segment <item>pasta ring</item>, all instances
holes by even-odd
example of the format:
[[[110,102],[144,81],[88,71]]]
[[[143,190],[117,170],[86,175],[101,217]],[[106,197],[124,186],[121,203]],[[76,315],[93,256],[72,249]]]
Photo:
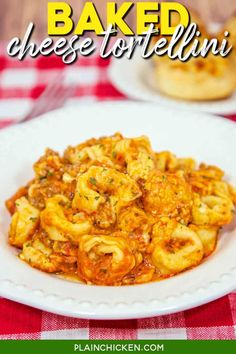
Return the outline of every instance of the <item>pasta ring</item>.
[[[41,240],[36,238],[35,240],[29,241],[24,244],[22,253],[20,254],[20,258],[29,263],[33,267],[49,273],[54,273],[62,271],[67,272],[71,269],[71,267],[75,268],[77,258],[73,256],[67,256],[59,254],[54,253],[53,250],[46,246]]]
[[[210,195],[200,197],[195,195],[194,204],[192,210],[193,223],[197,225],[209,225],[222,226],[231,222],[232,218],[233,218],[234,206],[232,202],[229,198],[224,198],[216,196]]]
[[[148,138],[144,136],[140,136],[140,137],[132,139],[124,139],[118,142],[117,143],[114,149],[115,155],[122,156],[127,165],[127,171],[130,176],[135,180],[142,179],[146,180],[149,174],[155,167],[155,155],[151,147],[150,142]]]
[[[91,283],[109,285],[120,282],[124,276],[130,272],[136,266],[136,258],[131,244],[123,237],[103,236],[86,235],[81,237],[79,245],[78,262],[78,271],[82,278],[88,282],[93,282]]]
[[[109,199],[113,209],[117,209],[122,206],[125,205],[141,196],[141,192],[135,181],[125,174],[117,171],[115,169],[105,168],[97,166],[91,166],[88,171],[81,176],[78,176],[75,196],[73,200],[72,207],[80,210],[84,210],[89,213],[95,212],[101,204],[105,203],[107,199],[105,194],[110,194]]]
[[[37,228],[39,222],[39,218],[40,212],[37,208],[33,207],[25,197],[20,197],[22,198],[17,199],[15,203],[16,207],[16,210],[12,218],[9,234],[9,240],[10,244],[17,247],[22,248],[23,244],[32,236]]]
[[[91,228],[91,223],[87,220],[81,220],[81,222],[74,224],[68,221],[64,213],[63,208],[60,204],[60,202],[68,203],[69,201],[65,196],[59,195],[53,196],[55,197],[49,198],[46,202],[46,207],[41,213],[41,225],[45,230],[48,234],[50,239],[57,241],[67,241],[69,238],[73,243],[78,243],[80,236],[86,234]]]
[[[203,257],[203,246],[201,241],[197,234],[189,228],[181,224],[177,224],[177,226],[172,233],[171,236],[163,237],[157,238],[159,237],[154,238],[153,243],[154,248],[152,254],[152,260],[154,264],[163,276],[169,276],[183,271],[184,270],[199,264]]]

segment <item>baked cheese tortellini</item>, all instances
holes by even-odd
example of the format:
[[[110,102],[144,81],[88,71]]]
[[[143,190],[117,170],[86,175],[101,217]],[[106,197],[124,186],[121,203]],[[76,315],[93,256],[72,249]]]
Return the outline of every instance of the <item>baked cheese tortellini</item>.
[[[68,243],[64,243],[64,250],[66,247],[66,254],[63,250],[63,246],[58,250],[54,248],[53,242],[49,245],[40,234],[36,235],[31,241],[24,243],[21,255],[20,256],[21,259],[27,262],[33,267],[49,273],[53,273],[62,272],[69,273],[76,270],[77,262],[77,249],[73,249],[73,246],[69,245]]]
[[[201,241],[203,246],[204,256],[206,257],[210,255],[215,249],[217,242],[217,238],[219,230],[216,226],[202,226],[190,225],[190,228],[197,233]]]
[[[170,216],[187,224],[191,218],[192,198],[192,192],[190,187],[181,171],[176,172],[175,174],[171,173],[164,173],[156,170],[150,173],[149,177],[144,185],[144,190],[142,198],[145,211],[151,214],[158,219],[161,216]]]
[[[209,225],[222,226],[229,223],[232,219],[234,211],[234,206],[231,199],[212,195],[207,195],[202,197],[196,196],[194,200],[194,204],[192,210],[193,223],[197,225]]]
[[[203,257],[204,252],[203,248],[203,244],[200,238],[194,231],[187,227],[178,223],[177,222],[171,233],[163,236],[158,236],[158,229],[156,232],[152,242],[153,243],[152,260],[154,264],[159,270],[162,275],[166,276],[176,274],[188,268],[195,266],[200,263]]]
[[[79,237],[87,232],[91,229],[91,224],[88,220],[77,217],[75,221],[75,216],[72,211],[72,218],[73,222],[70,222],[66,216],[64,210],[65,204],[69,209],[70,201],[64,196],[60,195],[56,195],[46,201],[46,205],[45,209],[41,213],[41,224],[44,229],[47,233],[49,238],[53,240],[60,241],[66,241],[70,238],[71,242],[78,243],[79,241]]]
[[[148,176],[150,171],[152,171],[155,167],[155,155],[151,147],[149,139],[145,136],[141,136],[141,137],[133,139],[124,139],[120,141],[115,145],[114,152],[115,156],[120,160],[122,160],[126,163],[127,167],[127,172],[134,180],[142,179],[146,180]]]
[[[73,207],[87,211],[88,213],[97,211],[100,205],[105,204],[106,200],[110,201],[111,205],[114,209],[129,203],[141,196],[141,192],[137,183],[127,174],[121,173],[113,169],[96,166],[91,166],[87,172],[78,176],[77,184],[75,194],[73,201]]]
[[[111,136],[90,139],[76,146],[69,146],[62,155],[50,149],[34,163],[34,177],[27,185],[22,187],[5,203],[12,217],[9,232],[9,244],[19,249],[19,258],[32,267],[48,273],[53,273],[88,284],[112,286],[138,284],[167,278],[197,266],[217,248],[217,241],[223,226],[230,223],[234,217],[236,200],[236,189],[224,179],[224,173],[219,167],[203,164],[198,165],[192,157],[180,158],[168,151],[154,151],[147,136],[131,138],[123,137],[119,132]]]

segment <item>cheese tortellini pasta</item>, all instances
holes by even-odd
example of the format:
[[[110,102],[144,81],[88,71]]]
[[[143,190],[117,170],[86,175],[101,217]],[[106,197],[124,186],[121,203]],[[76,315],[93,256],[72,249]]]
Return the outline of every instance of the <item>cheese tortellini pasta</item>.
[[[158,236],[158,229],[153,238],[153,245],[152,260],[154,264],[159,270],[161,274],[166,276],[176,274],[186,269],[194,266],[200,263],[203,257],[204,252],[203,249],[203,244],[200,237],[194,231],[187,227],[183,225],[176,223],[176,224],[171,233],[163,236],[165,237]]]
[[[50,149],[34,164],[34,178],[24,187],[20,189],[5,203],[12,217],[9,232],[9,243],[19,249],[19,257],[31,266],[44,272],[57,274],[90,284],[112,286],[137,284],[164,279],[197,266],[216,249],[218,236],[222,227],[232,221],[236,202],[236,189],[224,179],[224,173],[219,167],[203,164],[198,165],[192,157],[180,158],[168,151],[154,151],[148,138],[144,136],[133,138],[125,138],[119,132],[112,136],[91,139],[76,146],[69,146],[62,155]]]
[[[15,204],[16,206],[16,210],[12,218],[9,234],[9,240],[11,244],[17,247],[22,247],[23,245],[34,233],[36,231],[40,213],[38,209],[31,205],[25,197],[20,197],[22,198],[17,199]]]
[[[142,261],[142,255],[136,251],[135,242],[119,236],[95,235],[84,235],[81,239],[79,246],[79,252],[78,261],[79,265],[78,270],[81,274],[82,278],[86,278],[93,283],[100,284],[111,285],[122,280],[123,277],[127,274],[138,264]]]

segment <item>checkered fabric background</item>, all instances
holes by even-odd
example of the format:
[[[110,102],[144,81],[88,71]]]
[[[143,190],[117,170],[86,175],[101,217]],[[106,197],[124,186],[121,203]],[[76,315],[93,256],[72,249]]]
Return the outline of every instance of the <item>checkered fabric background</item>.
[[[139,339],[236,339],[236,292],[201,307],[175,314],[144,319],[115,321],[82,320],[56,315],[32,308],[4,299],[0,297],[0,339]],[[20,120],[30,111],[35,101],[45,89],[46,85],[51,81],[63,70],[66,83],[74,85],[73,96],[69,98],[67,104],[73,104],[82,101],[110,100],[111,99],[127,99],[113,87],[107,76],[108,60],[103,60],[97,57],[82,59],[72,66],[64,66],[59,58],[51,58],[42,57],[32,60],[27,59],[22,62],[8,58],[3,53],[0,57],[0,128],[3,128]],[[227,117],[236,121],[236,116]]]

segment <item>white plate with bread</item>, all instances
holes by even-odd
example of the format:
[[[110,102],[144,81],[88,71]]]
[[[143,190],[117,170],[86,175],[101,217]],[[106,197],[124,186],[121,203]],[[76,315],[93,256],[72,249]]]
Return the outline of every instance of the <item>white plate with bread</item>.
[[[236,20],[236,16],[230,19],[219,32],[214,34],[213,37],[221,38],[226,29],[230,34],[230,42],[233,46],[231,53],[224,58],[210,54],[205,58],[200,57],[191,59],[185,62],[169,59],[167,56],[163,57],[154,56],[149,59],[143,59],[140,52],[136,51],[132,59],[123,58],[118,60],[113,59],[109,72],[110,78],[114,86],[129,97],[135,99],[158,103],[173,108],[181,108],[198,111],[224,115],[236,114],[236,29],[235,24]],[[197,21],[202,34],[207,38],[211,36],[202,24]]]
[[[236,84],[234,92],[231,95],[221,99],[201,100],[194,100],[175,98],[160,92],[159,86],[160,80],[165,84],[166,82],[155,73],[155,69],[151,60],[144,60],[138,54],[130,60],[124,58],[117,60],[113,60],[109,73],[110,78],[114,86],[120,91],[129,97],[138,100],[142,100],[152,102],[170,107],[175,109],[179,108],[210,113],[224,115],[230,115],[236,113]],[[180,94],[181,92],[181,85],[186,94],[190,91],[186,87],[186,81],[183,77],[180,87]],[[164,85],[164,89],[166,90],[169,88]],[[202,93],[202,87],[198,92]],[[177,90],[177,84],[174,89]],[[211,88],[210,92],[214,93]],[[162,75],[166,75],[164,71]],[[225,85],[220,84],[221,87]]]

